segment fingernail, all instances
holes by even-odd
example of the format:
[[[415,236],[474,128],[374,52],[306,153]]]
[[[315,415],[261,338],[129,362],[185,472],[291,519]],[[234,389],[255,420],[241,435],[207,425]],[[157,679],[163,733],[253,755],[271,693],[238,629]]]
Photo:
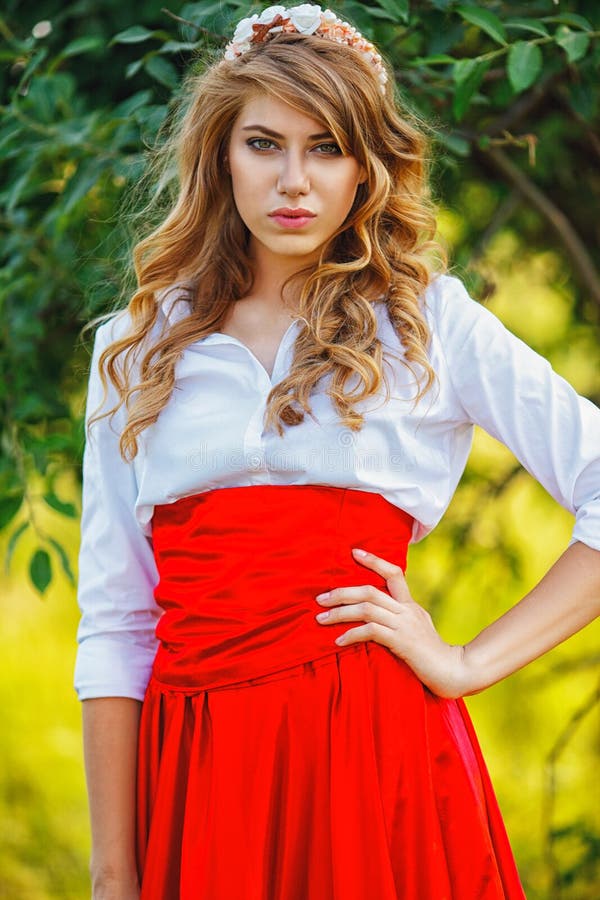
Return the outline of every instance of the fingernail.
[[[367,552],[362,549],[358,548],[353,548],[353,551],[356,555],[365,557],[364,556],[368,555]]]
[[[330,596],[330,592],[326,592],[316,596],[316,600],[319,601],[328,599]]]

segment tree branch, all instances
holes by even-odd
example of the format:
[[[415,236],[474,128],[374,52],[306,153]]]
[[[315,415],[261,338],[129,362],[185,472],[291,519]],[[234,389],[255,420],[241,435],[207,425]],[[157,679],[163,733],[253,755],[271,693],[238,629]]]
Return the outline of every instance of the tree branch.
[[[471,264],[482,257],[486,250],[488,245],[497,232],[501,230],[511,217],[520,204],[521,200],[520,195],[514,188],[503,200],[497,207],[492,218],[485,228],[481,235],[474,245],[470,257]]]
[[[554,96],[560,103],[569,117],[580,125],[593,150],[600,159],[600,139],[587,121],[574,109],[569,100],[568,96],[564,87],[559,84]],[[596,165],[599,160],[595,160]]]
[[[591,256],[566,215],[531,181],[523,171],[516,166],[502,150],[492,147],[482,152],[476,145],[472,148],[474,157],[484,164],[490,166],[512,186],[517,189],[523,198],[544,218],[554,231],[565,248],[578,279],[596,305],[600,308],[600,279]]]
[[[204,35],[214,41],[223,44],[230,40],[224,35],[216,33],[187,19],[183,18],[166,8],[161,8],[161,11],[175,21],[179,23],[195,29],[198,32]]]
[[[533,112],[550,94],[557,82],[559,83],[564,76],[564,72],[555,72],[534,85],[531,89],[525,92],[506,109],[504,113],[495,119],[485,128],[484,133],[490,136],[513,130],[522,120],[529,119]]]

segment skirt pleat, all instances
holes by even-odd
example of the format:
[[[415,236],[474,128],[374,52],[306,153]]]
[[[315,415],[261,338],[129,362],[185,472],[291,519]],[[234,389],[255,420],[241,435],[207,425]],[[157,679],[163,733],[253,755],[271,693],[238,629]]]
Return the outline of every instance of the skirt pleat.
[[[140,733],[138,779],[138,859],[142,882],[142,900],[414,900],[520,900],[524,895],[487,771],[464,702],[435,697],[391,651],[373,642],[363,642],[289,668],[246,681],[197,692],[173,690],[151,678],[143,706]]]

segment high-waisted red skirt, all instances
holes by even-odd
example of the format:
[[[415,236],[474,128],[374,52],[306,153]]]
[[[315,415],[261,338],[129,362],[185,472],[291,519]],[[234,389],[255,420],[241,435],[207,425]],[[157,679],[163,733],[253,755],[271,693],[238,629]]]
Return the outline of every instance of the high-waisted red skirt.
[[[315,595],[335,587],[370,584],[387,591],[385,580],[354,560],[350,548],[361,547],[404,567],[413,520],[376,493],[323,486],[256,485],[212,490],[155,508],[152,540],[160,577],[154,596],[164,611],[157,628],[160,645],[142,709],[139,745],[137,845],[142,900],[520,900],[524,896],[500,814],[476,738],[463,702],[434,696],[390,650],[371,640],[339,648],[333,638],[357,624],[319,625]]]

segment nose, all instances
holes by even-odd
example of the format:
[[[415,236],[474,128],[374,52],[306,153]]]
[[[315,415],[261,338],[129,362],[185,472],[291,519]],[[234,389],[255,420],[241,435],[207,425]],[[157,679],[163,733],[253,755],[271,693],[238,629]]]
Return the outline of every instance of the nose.
[[[302,153],[288,151],[282,155],[282,163],[277,182],[277,189],[279,193],[291,196],[297,196],[300,194],[307,194],[310,189],[310,183],[307,171],[306,162]]]

